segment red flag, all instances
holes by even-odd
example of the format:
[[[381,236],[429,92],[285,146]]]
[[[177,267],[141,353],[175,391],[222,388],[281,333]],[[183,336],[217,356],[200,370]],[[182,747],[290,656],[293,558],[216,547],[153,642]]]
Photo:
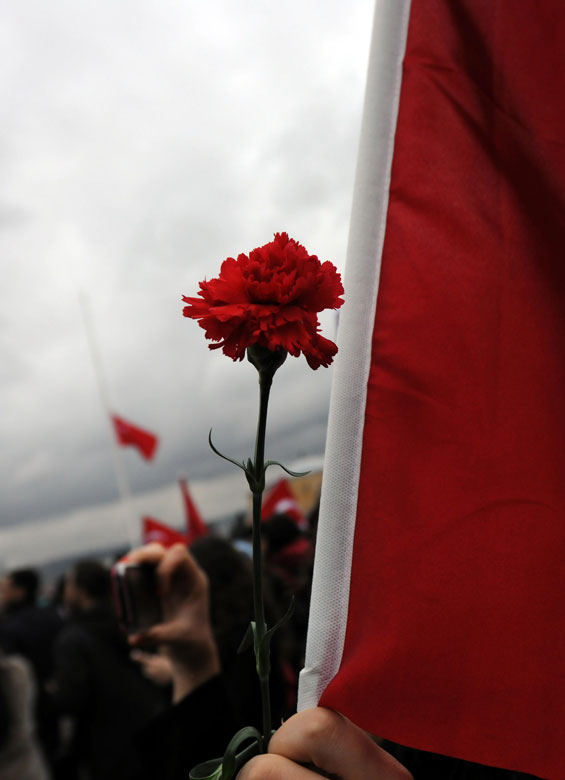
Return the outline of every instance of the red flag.
[[[147,516],[143,518],[143,543],[146,544],[153,542],[157,542],[167,548],[172,546],[177,543],[187,544],[187,540],[185,535],[165,524],[151,517]]]
[[[122,446],[134,446],[147,461],[153,459],[158,442],[157,436],[131,423],[116,415],[112,415],[112,419],[118,442]]]
[[[266,520],[276,514],[285,514],[293,519],[299,527],[304,528],[306,524],[306,519],[298,504],[287,479],[281,478],[271,489],[263,501],[262,505],[261,516],[262,520]]]
[[[565,103],[563,99],[565,22],[562,0],[382,0],[379,4],[369,76],[349,248],[326,455],[306,666],[302,677],[300,707],[321,703],[337,708],[371,732],[406,745],[557,780],[564,777],[562,727],[564,722],[563,519],[565,512],[565,274],[563,247],[565,234]]]
[[[179,477],[179,483],[183,498],[185,510],[188,543],[190,544],[200,538],[208,534],[208,529],[204,521],[192,499],[188,489],[187,481],[185,477]]]

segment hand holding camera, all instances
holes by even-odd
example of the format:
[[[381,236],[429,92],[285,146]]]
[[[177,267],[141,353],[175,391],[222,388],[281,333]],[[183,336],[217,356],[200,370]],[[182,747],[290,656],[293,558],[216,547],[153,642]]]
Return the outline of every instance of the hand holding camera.
[[[160,544],[151,544],[128,553],[126,565],[154,567],[157,590],[161,602],[162,618],[161,622],[141,628],[129,636],[129,643],[136,648],[157,647],[171,662],[173,678],[173,701],[178,701],[204,682],[220,672],[219,657],[209,618],[208,579],[184,545],[178,544],[166,550]]]

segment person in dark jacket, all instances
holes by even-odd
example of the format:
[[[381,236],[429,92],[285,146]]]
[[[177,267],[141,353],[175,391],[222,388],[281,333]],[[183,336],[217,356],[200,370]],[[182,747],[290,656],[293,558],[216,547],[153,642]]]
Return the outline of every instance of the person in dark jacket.
[[[233,709],[244,725],[261,726],[262,714],[259,682],[256,671],[254,654],[250,647],[245,653],[238,653],[238,649],[253,617],[253,578],[251,561],[227,540],[208,535],[190,546],[190,553],[207,576],[209,587],[211,624],[220,657],[220,663]],[[274,729],[278,726],[282,716],[288,715],[284,708],[285,695],[280,642],[282,630],[275,635],[271,644],[271,704]],[[272,626],[280,616],[276,611],[265,585],[264,599],[267,623]]]
[[[40,584],[39,574],[33,569],[19,569],[6,574],[0,581],[0,644],[5,652],[21,654],[30,662],[39,683],[43,684],[49,677],[52,669],[52,649],[55,638],[62,626],[61,618],[51,609],[37,606],[37,600]]]
[[[135,752],[132,747],[131,736],[154,717],[161,707],[161,692],[142,676],[137,666],[130,658],[128,645],[116,622],[111,604],[111,583],[109,570],[97,561],[82,561],[77,564],[67,578],[65,590],[65,599],[71,614],[71,620],[58,637],[54,649],[55,670],[53,696],[53,702],[59,713],[73,716],[74,733],[68,752],[78,768],[80,778],[91,780],[126,780],[135,773]],[[71,761],[68,757],[66,772]]]

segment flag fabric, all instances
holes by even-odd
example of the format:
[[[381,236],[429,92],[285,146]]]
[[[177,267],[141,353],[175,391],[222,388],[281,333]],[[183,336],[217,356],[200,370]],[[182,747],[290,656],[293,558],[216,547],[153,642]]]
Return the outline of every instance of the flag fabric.
[[[145,516],[142,521],[143,523],[143,544],[148,544],[152,542],[157,542],[167,548],[179,543],[187,545],[187,539],[185,535],[165,524],[149,516]]]
[[[111,414],[112,420],[117,439],[121,446],[134,446],[146,460],[150,460],[154,457],[158,442],[158,437],[152,433],[133,424],[114,414]]]
[[[294,520],[297,525],[303,529],[306,527],[306,519],[298,503],[287,479],[281,478],[270,490],[267,494],[262,503],[261,516],[262,520],[267,520],[275,514],[285,514]]]
[[[563,519],[565,515],[565,104],[565,8],[559,0],[378,0],[376,11],[345,278],[346,302],[342,310],[333,383],[306,660],[300,683],[299,708],[322,704],[338,709],[369,731],[404,745],[557,780],[564,777],[562,728],[564,720]]]
[[[208,529],[190,494],[187,481],[185,477],[179,477],[179,485],[181,489],[185,511],[186,523],[186,536],[189,544],[208,534]]]

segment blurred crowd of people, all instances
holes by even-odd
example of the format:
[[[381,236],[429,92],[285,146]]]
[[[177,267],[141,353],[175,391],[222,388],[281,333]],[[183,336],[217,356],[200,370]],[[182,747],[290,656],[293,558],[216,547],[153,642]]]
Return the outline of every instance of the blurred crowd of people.
[[[253,616],[250,528],[242,522],[228,539],[210,534],[191,545],[190,558],[205,573],[208,608],[201,622],[210,624],[215,646],[205,672],[196,652],[192,658],[185,648],[171,652],[176,640],[149,636],[133,642],[119,623],[113,603],[110,564],[97,560],[79,560],[61,580],[48,600],[42,592],[39,573],[30,567],[5,573],[0,584],[0,779],[5,780],[103,780],[188,776],[189,762],[212,758],[204,751],[222,749],[238,727],[252,724],[261,730],[261,704],[253,651],[236,652]],[[274,729],[295,710],[298,674],[303,665],[314,546],[315,514],[309,527],[303,530],[287,515],[276,515],[263,523],[264,583],[268,621],[271,625],[285,613],[293,595],[296,603],[294,619],[275,635],[272,646],[272,689]],[[183,670],[194,666],[194,674],[178,696],[175,687],[175,658],[181,653]],[[206,718],[215,725],[212,741],[202,732]]]

